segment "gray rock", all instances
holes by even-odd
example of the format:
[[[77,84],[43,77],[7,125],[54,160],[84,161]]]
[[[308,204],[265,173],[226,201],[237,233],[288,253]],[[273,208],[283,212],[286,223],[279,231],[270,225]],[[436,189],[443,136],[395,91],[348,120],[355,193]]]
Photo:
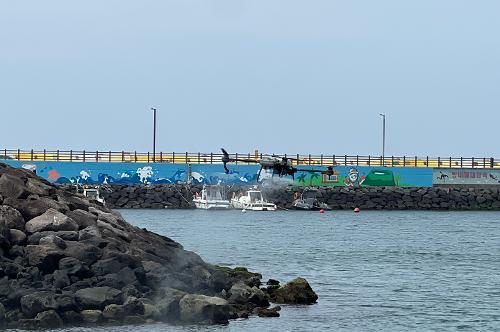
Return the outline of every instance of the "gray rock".
[[[76,300],[81,307],[85,309],[104,309],[107,305],[112,304],[121,304],[121,291],[113,288],[107,287],[95,287],[93,288],[87,288],[79,290],[75,293]]]
[[[56,310],[58,307],[55,294],[51,292],[43,291],[39,291],[23,296],[20,301],[21,305],[21,309],[23,313],[26,317],[31,318],[35,317],[38,313],[50,310]]]
[[[68,212],[66,215],[75,221],[79,225],[79,229],[84,229],[88,227],[95,226],[97,221],[97,216],[91,213],[84,210],[78,209],[76,209],[76,210]]]
[[[229,303],[240,304],[244,304],[251,303],[257,306],[269,306],[269,303],[264,292],[256,287],[251,287],[240,281],[232,286],[229,292]]]
[[[38,268],[42,271],[46,273],[51,273],[56,270],[58,266],[59,260],[65,256],[63,250],[57,247],[50,245],[28,245],[25,250],[29,265],[34,266]]]
[[[0,175],[0,194],[6,197],[14,198],[15,199],[19,198],[25,194],[26,188],[25,184],[23,182],[19,177],[14,176],[5,173]]]
[[[11,244],[14,245],[24,245],[26,241],[26,237],[27,238],[25,233],[17,229],[10,229],[9,239]]]
[[[81,316],[83,321],[87,323],[96,323],[100,322],[103,318],[102,311],[100,310],[84,310],[80,312],[80,316]]]
[[[32,233],[44,231],[78,231],[78,224],[71,219],[60,212],[50,208],[45,213],[40,216],[34,218],[27,222],[25,226],[27,232]]]
[[[195,323],[208,323],[212,324],[223,323],[227,323],[229,318],[229,306],[227,301],[221,298],[194,294],[187,294],[179,302],[180,320],[184,322]]]
[[[89,226],[79,231],[78,236],[78,240],[81,241],[89,239],[97,238],[101,238],[103,236],[102,235],[98,227],[96,226]]]
[[[71,283],[68,275],[66,271],[59,270],[55,270],[53,274],[53,286],[57,289],[61,289],[66,287],[70,285]]]
[[[312,289],[305,278],[296,278],[275,290],[270,294],[273,302],[281,304],[312,304],[317,302],[318,296]]]
[[[93,274],[92,273],[89,269],[84,263],[73,257],[65,257],[60,260],[58,264],[59,270],[66,272],[69,275],[73,275],[82,278],[89,277]]]
[[[40,328],[59,328],[63,327],[63,322],[59,315],[58,315],[56,311],[52,310],[48,310],[37,314],[35,318]]]
[[[64,240],[57,236],[52,234],[53,235],[48,235],[44,237],[43,237],[39,240],[39,244],[41,245],[45,245],[54,246],[61,249],[66,249],[67,247],[66,243]]]
[[[8,228],[13,229],[24,231],[25,227],[25,222],[23,217],[20,212],[10,206],[4,205],[0,205],[0,223],[1,223],[5,224]]]

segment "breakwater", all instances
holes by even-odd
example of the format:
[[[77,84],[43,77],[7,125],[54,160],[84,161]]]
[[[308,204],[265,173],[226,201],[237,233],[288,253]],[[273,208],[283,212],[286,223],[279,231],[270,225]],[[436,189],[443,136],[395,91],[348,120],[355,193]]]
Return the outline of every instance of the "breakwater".
[[[388,187],[365,187],[361,188],[341,187],[318,187],[318,201],[327,203],[332,209],[338,210],[351,209],[358,207],[362,209],[383,210],[500,210],[500,191],[497,187],[475,188],[456,188],[434,187],[410,188]],[[112,208],[178,208],[182,209],[193,208],[192,201],[194,195],[203,188],[198,185],[116,185],[102,187],[101,192],[108,206]],[[305,188],[294,186],[263,189],[263,193],[267,200],[276,204],[283,209],[291,209],[294,199],[302,193]],[[248,187],[239,186],[227,187],[228,197],[232,197],[233,192],[237,193],[248,189]]]

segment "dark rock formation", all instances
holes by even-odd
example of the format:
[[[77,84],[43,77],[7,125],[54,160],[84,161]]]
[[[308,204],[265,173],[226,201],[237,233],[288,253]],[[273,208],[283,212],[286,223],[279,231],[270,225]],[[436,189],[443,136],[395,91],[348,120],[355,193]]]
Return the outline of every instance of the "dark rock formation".
[[[282,304],[312,304],[317,302],[318,296],[312,289],[306,280],[302,278],[297,278],[280,287],[276,288],[268,288],[268,293],[272,301],[272,302]]]
[[[332,209],[339,210],[352,209],[356,207],[366,210],[500,210],[500,187],[492,186],[481,188],[442,187],[403,188],[395,187],[364,187],[360,188],[344,187],[319,187],[318,200],[328,204]],[[115,208],[195,208],[191,203],[194,194],[201,191],[201,186],[177,185],[129,185],[112,185],[101,190],[108,207]],[[268,200],[285,209],[291,209],[295,197],[300,195],[304,189],[303,187],[287,186],[278,188],[264,188],[264,194]],[[234,193],[249,189],[244,187],[232,187],[228,189],[229,198]],[[32,202],[29,209],[37,210]]]
[[[278,289],[274,293],[260,289],[261,276],[242,267],[234,269],[207,264],[196,254],[183,249],[181,245],[168,238],[130,225],[117,213],[99,203],[54,186],[26,170],[16,169],[0,164],[0,327],[37,329],[42,328],[56,328],[69,325],[107,323],[122,324],[135,324],[159,321],[171,322],[224,323],[233,318],[248,317],[251,313],[266,317],[279,315],[275,309],[266,312],[272,294],[281,294]],[[310,298],[309,291],[301,297],[296,286],[293,299]],[[189,204],[177,203],[186,208]],[[152,195],[152,202],[158,200]]]

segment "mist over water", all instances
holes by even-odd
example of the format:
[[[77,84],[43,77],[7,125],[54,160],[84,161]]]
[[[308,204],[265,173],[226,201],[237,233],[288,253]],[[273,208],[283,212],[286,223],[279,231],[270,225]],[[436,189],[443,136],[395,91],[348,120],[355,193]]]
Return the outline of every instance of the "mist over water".
[[[320,297],[317,305],[302,307],[284,306],[280,318],[263,318],[253,317],[247,320],[231,321],[228,326],[171,326],[163,324],[132,327],[136,331],[301,331],[322,330],[363,331],[440,330],[500,330],[500,212],[460,212],[362,211],[359,215],[348,211],[330,211],[326,213],[285,211],[261,212],[178,210],[120,210],[125,219],[133,224],[166,235],[179,242],[187,249],[199,253],[207,262],[235,266],[244,266],[263,274],[263,281],[273,277],[283,282],[298,276],[306,277]],[[69,329],[73,331],[123,331],[124,326],[87,329]]]

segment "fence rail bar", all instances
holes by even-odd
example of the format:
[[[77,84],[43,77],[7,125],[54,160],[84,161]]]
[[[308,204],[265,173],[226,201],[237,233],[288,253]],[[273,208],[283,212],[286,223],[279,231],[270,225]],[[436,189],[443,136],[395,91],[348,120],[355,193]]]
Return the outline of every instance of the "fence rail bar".
[[[440,157],[397,156],[385,157],[381,156],[339,155],[317,155],[283,154],[279,155],[258,153],[236,153],[230,154],[231,158],[251,157],[262,158],[276,156],[280,157],[289,156],[294,156],[293,165],[330,166],[367,166],[378,167],[382,166],[391,167],[420,167],[443,168],[461,168],[500,169],[500,159],[491,157]],[[221,164],[223,155],[219,153],[206,153],[198,152],[194,153],[184,152],[159,152],[154,155],[150,152],[104,151],[97,151],[53,150],[40,150],[2,149],[0,153],[0,160],[38,161],[91,162],[126,162],[149,163],[154,160],[158,163],[207,164]]]

